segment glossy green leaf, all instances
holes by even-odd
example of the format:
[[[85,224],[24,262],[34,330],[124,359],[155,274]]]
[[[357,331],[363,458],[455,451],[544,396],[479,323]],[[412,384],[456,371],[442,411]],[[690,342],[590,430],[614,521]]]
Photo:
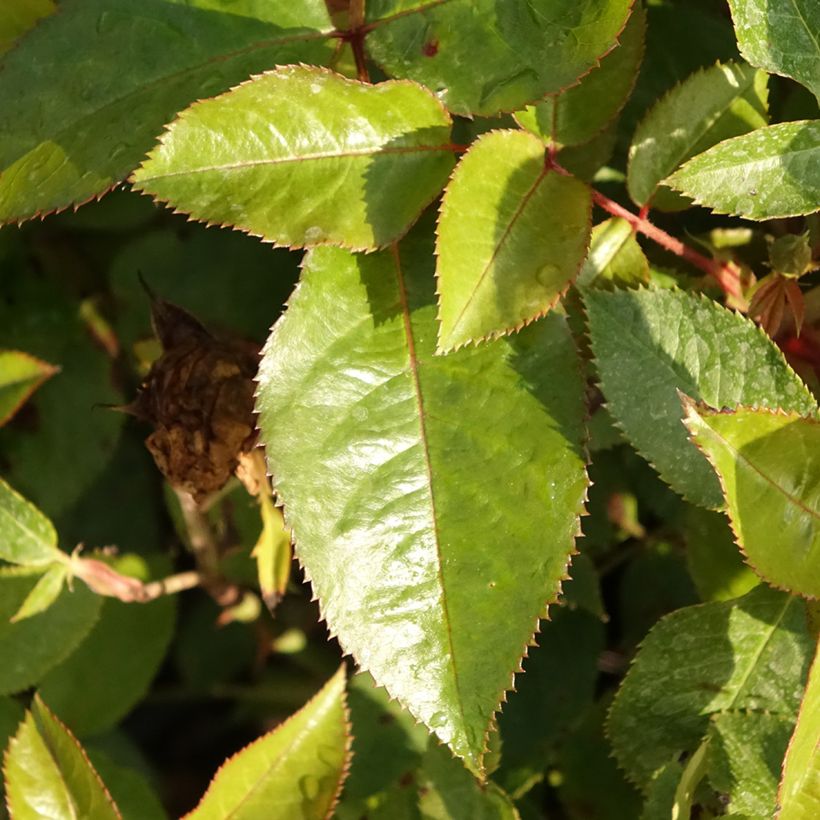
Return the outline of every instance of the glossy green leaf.
[[[332,46],[327,37],[332,28],[322,0],[293,0],[287,3],[260,4],[254,0],[235,0],[229,4],[200,0],[141,0],[137,6],[129,0],[62,0],[59,13],[41,22],[3,61],[0,77],[0,102],[5,124],[0,140],[0,222],[24,219],[36,214],[77,205],[105,192],[137,166],[166,122],[193,100],[222,92],[252,74],[282,63],[303,61],[321,63],[330,58]],[[77,60],[77,43],[82,43],[83,60]]]
[[[64,556],[57,546],[57,534],[50,520],[0,478],[0,559],[13,563],[27,565],[46,565]]]
[[[734,214],[752,220],[761,220],[809,214],[820,209],[820,120],[782,123],[759,129],[749,134],[725,141],[692,159],[666,180],[667,184],[717,213]]]
[[[820,8],[815,0],[729,0],[735,31],[742,55],[750,63],[769,72],[791,77],[809,88],[820,101]]]
[[[581,440],[582,388],[577,356],[563,317],[552,315],[514,337],[444,357],[436,356],[432,238],[427,225],[392,250],[362,257],[327,248],[314,251],[308,259],[300,286],[267,343],[259,375],[258,408],[269,465],[302,561],[332,632],[360,665],[475,770],[481,769],[486,732],[546,602],[554,601],[571,552],[586,487]]]
[[[795,719],[814,643],[807,629],[805,606],[800,599],[761,585],[741,598],[726,602],[713,602],[679,610],[661,619],[647,636],[617,694],[609,715],[608,732],[617,760],[637,784],[648,787],[654,773],[672,757],[696,750],[709,730],[710,717],[742,710],[766,711],[784,718]]]
[[[812,820],[820,814],[820,643],[812,666],[800,709],[796,728],[790,742],[783,766],[783,772],[778,795],[779,812],[777,816],[778,820]]]
[[[38,20],[54,12],[56,8],[53,0],[4,0],[0,10],[0,54],[8,50],[15,40],[35,25]]]
[[[689,205],[687,200],[661,186],[661,182],[686,160],[705,151],[723,140],[763,127],[767,124],[768,75],[743,64],[727,63],[700,70],[672,89],[653,106],[638,126],[629,151],[627,185],[631,198],[639,205],[650,205],[666,210],[678,210]]]
[[[576,281],[576,285],[581,288],[612,283],[627,286],[643,283],[647,284],[649,280],[649,265],[632,227],[626,220],[617,217],[613,217],[593,227],[591,236],[589,252]]]
[[[82,583],[75,583],[73,592],[65,587],[55,602],[43,612],[15,623],[9,621],[19,610],[40,578],[40,574],[6,572],[0,575],[0,656],[5,660],[0,667],[0,694],[15,692],[25,689],[39,681],[45,673],[69,655],[87,635],[97,618],[101,600]]]
[[[436,287],[440,298],[438,352],[458,349],[465,344],[504,335],[545,315],[561,296],[578,271],[586,253],[590,229],[591,193],[585,184],[549,169],[545,164],[545,148],[536,137],[519,131],[497,131],[481,136],[459,162],[443,198],[438,225]]]
[[[0,351],[0,426],[6,424],[39,386],[57,371],[53,366],[25,353],[18,351]]]
[[[515,114],[515,119],[520,125],[545,141],[564,146],[579,145],[592,139],[617,115],[625,103],[635,82],[643,54],[646,29],[646,16],[642,6],[638,3],[619,39],[619,45],[602,59],[600,65],[593,68],[577,84],[561,92],[549,95],[543,100]]]
[[[224,763],[214,777],[200,804],[186,818],[190,820],[224,820],[227,816],[239,820],[256,820],[261,817],[271,820],[313,820],[330,817],[346,774],[349,757],[349,734],[345,701],[345,672],[342,666],[324,688],[300,710],[274,730],[243,749]]]
[[[708,299],[673,290],[604,291],[590,288],[584,296],[588,317],[591,343],[608,408],[638,451],[657,469],[663,479],[686,498],[702,506],[715,508],[723,505],[723,496],[713,469],[694,446],[687,447],[687,433],[681,422],[683,414],[677,391],[716,407],[752,404],[782,408],[808,414],[816,410],[816,402],[785,361],[779,349],[751,322]]]
[[[403,234],[441,190],[454,164],[450,138],[451,120],[437,99],[427,90],[411,82],[389,82],[371,87],[320,68],[293,65],[259,76],[214,99],[195,104],[180,115],[133,177],[136,187],[203,221],[232,226],[277,244],[298,247],[332,244],[363,250],[383,246]]]
[[[791,413],[740,408],[732,412],[721,412],[687,401],[685,423],[694,441],[708,457],[720,478],[726,500],[728,514],[739,544],[751,566],[770,584],[813,598],[820,597],[820,482],[820,421]]]
[[[25,599],[18,610],[10,620],[15,623],[38,614],[49,608],[58,598],[68,575],[69,570],[65,561],[53,564],[47,568]]]
[[[366,5],[366,22],[370,29],[366,41],[367,53],[392,76],[414,79],[437,93],[449,110],[459,114],[491,115],[499,112],[516,110],[548,93],[560,91],[577,80],[615,45],[630,12],[631,0],[610,0],[603,4],[596,0],[509,0],[500,4],[492,0],[447,0],[429,3],[422,0],[371,0]]]
[[[103,600],[98,620],[85,639],[73,653],[49,671],[40,682],[39,691],[75,734],[82,736],[99,733],[117,724],[144,695],[157,672],[169,645],[175,624],[176,600],[170,595],[146,604],[128,604],[112,599]],[[122,559],[117,569],[147,581],[148,573],[143,562],[137,559],[133,571],[128,571]],[[88,680],[94,680],[95,686],[89,686]]]
[[[77,740],[44,704],[37,696],[23,723],[9,745],[4,763],[8,810],[15,820],[41,820],[45,818],[92,818],[96,820],[121,820],[121,814]]]

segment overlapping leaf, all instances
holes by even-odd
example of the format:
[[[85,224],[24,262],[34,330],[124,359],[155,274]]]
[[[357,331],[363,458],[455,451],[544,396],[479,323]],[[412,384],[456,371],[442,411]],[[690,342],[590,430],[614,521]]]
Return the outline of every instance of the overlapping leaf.
[[[647,16],[639,3],[634,10],[619,40],[619,45],[603,58],[600,64],[583,77],[579,83],[561,92],[549,95],[544,100],[516,113],[515,118],[520,125],[548,142],[564,146],[579,145],[589,141],[613,119],[624,105],[633,87],[643,55]]]
[[[166,122],[193,100],[219,93],[256,72],[287,62],[325,62],[333,51],[327,35],[333,29],[322,0],[293,0],[287,3],[260,3],[250,0],[219,4],[202,0],[67,0],[60,3],[60,13],[42,21],[3,61],[0,76],[0,104],[5,122],[0,139],[0,222],[24,219],[36,214],[75,205],[102,194],[136,167]],[[82,42],[82,59],[78,59],[77,44]]]
[[[440,0],[428,3],[423,0],[372,0],[366,4],[367,51],[392,76],[416,79],[440,95],[448,109],[455,113],[488,115],[518,109],[526,104],[571,85],[615,45],[629,15],[631,0],[611,0],[603,5],[596,0],[510,0],[501,4],[492,0]]]
[[[820,99],[820,6],[813,0],[728,0],[741,53],[748,62],[770,72],[791,77],[806,86]]]
[[[710,718],[742,710],[766,711],[781,718],[795,720],[814,644],[807,628],[805,607],[800,599],[761,585],[735,601],[709,603],[679,610],[663,618],[649,633],[619,690],[609,715],[608,731],[618,761],[637,784],[647,787],[656,771],[683,752],[697,749],[709,730]]]
[[[237,820],[256,820],[263,817],[273,820],[314,820],[330,816],[342,785],[349,761],[349,736],[345,700],[345,672],[343,666],[314,698],[284,723],[233,756],[217,772],[201,802],[186,818],[190,820],[222,820],[228,816]]]
[[[399,246],[368,257],[322,248],[310,255],[298,291],[268,341],[260,370],[258,408],[270,467],[302,560],[329,625],[347,651],[474,770],[481,770],[487,730],[546,601],[554,599],[571,550],[587,482],[580,450],[582,389],[576,354],[563,317],[550,316],[515,337],[443,357],[434,356],[436,328],[432,272],[432,237],[418,229]]]
[[[694,441],[709,458],[721,480],[730,519],[739,544],[753,568],[769,583],[809,597],[820,598],[820,425],[820,421],[791,413],[754,410],[743,407],[731,412],[721,412],[687,401],[685,422]]]
[[[820,209],[820,120],[776,124],[723,142],[690,160],[666,181],[668,185],[719,213],[731,213],[754,221],[809,214]]]
[[[258,77],[213,100],[198,103],[181,114],[133,178],[137,187],[201,220],[233,226],[278,244],[298,247],[331,244],[362,250],[380,247],[402,235],[442,188],[454,164],[450,138],[450,118],[430,92],[414,83],[388,82],[372,87],[319,68],[291,65]]]
[[[742,64],[726,63],[696,72],[661,98],[642,120],[636,131],[630,148],[627,185],[631,197],[639,205],[651,204],[666,210],[677,210],[689,205],[685,199],[661,186],[661,182],[686,160],[729,138],[767,125],[767,74]]]
[[[43,565],[58,559],[62,554],[57,545],[57,535],[51,522],[34,506],[13,490],[4,480],[0,477],[0,559],[16,564]]]
[[[496,131],[480,137],[460,162],[444,196],[438,226],[436,285],[440,298],[438,350],[454,350],[469,342],[498,337],[533,321],[551,308],[576,275],[586,253],[590,227],[591,195],[587,186],[573,178],[561,175],[546,165],[544,145],[532,135],[516,131]]]
[[[17,733],[11,741],[5,756],[4,771],[9,812],[17,820],[40,820],[45,817],[76,818],[93,818],[97,820],[121,820],[121,814],[81,747],[73,736],[48,709],[37,696]]]
[[[714,301],[675,290],[604,291],[590,288],[584,295],[588,316],[591,343],[608,408],[640,453],[655,466],[663,479],[686,498],[703,506],[716,508],[723,504],[723,495],[713,469],[693,445],[687,446],[687,433],[681,422],[683,414],[677,391],[716,407],[731,407],[741,404],[779,407],[801,413],[813,413],[817,404],[770,339],[750,321],[719,306]]]
[[[52,13],[57,9],[53,0],[5,0],[0,10],[0,54],[7,50],[15,40],[32,27],[39,19]]]
[[[30,355],[19,351],[0,351],[0,427],[8,422],[32,393],[47,379],[56,372],[57,368]]]
[[[612,283],[623,285],[647,284],[649,280],[649,264],[638,242],[632,227],[626,220],[617,217],[613,217],[595,226],[592,231],[589,252],[576,281],[578,287],[586,287]]]

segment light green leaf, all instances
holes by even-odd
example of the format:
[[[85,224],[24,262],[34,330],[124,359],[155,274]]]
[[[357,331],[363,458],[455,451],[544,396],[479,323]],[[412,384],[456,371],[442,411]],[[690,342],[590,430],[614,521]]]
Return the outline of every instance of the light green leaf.
[[[27,565],[46,565],[65,555],[58,549],[57,534],[50,520],[43,515],[36,507],[25,499],[0,478],[0,559],[13,563]]]
[[[43,612],[15,623],[9,621],[19,610],[40,578],[39,574],[7,573],[0,574],[0,658],[4,659],[0,669],[0,694],[16,692],[27,688],[39,681],[46,672],[67,657],[81,642],[91,629],[99,613],[100,599],[83,584],[75,584],[73,592],[65,587],[54,603]]]
[[[331,630],[362,667],[476,771],[481,769],[486,732],[546,602],[554,601],[571,552],[587,483],[580,448],[583,391],[576,352],[563,317],[553,314],[514,337],[444,357],[435,355],[432,233],[427,224],[399,246],[378,254],[358,256],[331,249],[316,249],[307,260],[301,284],[267,343],[259,373],[258,410],[270,468],[304,565]]]
[[[790,742],[783,766],[783,772],[778,795],[779,812],[777,816],[778,820],[812,820],[820,814],[820,643],[811,670],[801,706],[796,728]]]
[[[288,66],[257,77],[212,100],[197,103],[181,114],[133,177],[136,187],[200,220],[229,225],[272,242],[293,247],[335,244],[362,251],[382,246],[401,236],[442,189],[455,162],[450,141],[451,120],[431,92],[414,83],[388,82],[372,87],[316,67]]]
[[[700,506],[716,508],[723,504],[723,495],[713,469],[695,446],[687,446],[687,433],[681,422],[683,414],[677,391],[716,407],[752,404],[808,413],[816,411],[815,400],[787,364],[772,340],[750,321],[716,304],[713,300],[674,290],[605,291],[591,288],[583,294],[588,316],[591,344],[609,410],[635,447],[676,491]]]
[[[820,101],[820,7],[815,0],[729,0],[735,31],[742,55],[749,63],[770,72],[793,78],[811,90]]]
[[[278,64],[301,61],[319,63],[329,60],[333,46],[327,37],[332,28],[322,0],[292,0],[287,3],[260,3],[255,0],[235,0],[228,5],[205,0],[100,0],[62,0],[59,13],[42,21],[3,61],[0,76],[0,106],[5,121],[0,141],[0,221],[13,221],[79,204],[104,193],[136,167],[166,122],[192,101],[221,92],[252,74]],[[77,60],[77,43],[82,43],[83,60]]]
[[[121,814],[77,740],[49,710],[39,697],[35,697],[32,707],[9,746],[5,757],[4,770],[9,811],[16,820],[41,820],[45,818],[92,818],[96,820],[121,820]]]
[[[57,368],[30,355],[19,351],[0,351],[0,427],[8,422],[37,388],[46,380],[57,372]]]
[[[589,141],[607,125],[620,111],[632,90],[643,56],[646,27],[646,13],[638,3],[619,39],[619,45],[608,54],[575,85],[561,92],[549,95],[544,100],[516,113],[515,118],[520,125],[545,141],[564,146],[581,144]]]
[[[366,5],[366,23],[370,30],[365,43],[368,54],[392,76],[414,79],[436,92],[450,111],[459,114],[492,115],[502,111],[513,111],[549,93],[561,91],[598,63],[599,59],[615,45],[633,5],[629,0],[609,0],[603,5],[597,0],[507,0],[501,4],[492,0],[445,0],[431,3],[424,0],[370,0]]]
[[[281,510],[275,507],[269,488],[267,485],[259,495],[259,500],[262,523],[262,530],[251,554],[256,561],[259,586],[264,601],[272,609],[285,593],[290,574],[292,558],[291,541],[290,533],[285,526]]]
[[[8,50],[15,40],[35,25],[39,19],[53,13],[57,9],[53,0],[4,0],[0,10],[0,54]]]
[[[689,202],[659,184],[686,160],[705,151],[723,140],[763,127],[767,124],[768,75],[743,64],[726,63],[699,70],[668,92],[650,109],[636,130],[629,152],[627,187],[634,202],[667,210],[679,210],[688,206]]]
[[[438,352],[457,349],[470,342],[499,337],[534,321],[551,309],[577,273],[586,253],[590,229],[591,193],[585,184],[550,169],[545,163],[545,147],[535,136],[517,131],[497,131],[481,136],[462,158],[444,195],[437,231],[437,290],[440,298]]]
[[[15,623],[34,616],[48,609],[60,595],[69,570],[68,565],[64,562],[58,562],[49,566],[32,589],[10,621]]]
[[[739,408],[733,412],[713,410],[686,399],[686,425],[694,441],[706,454],[719,476],[726,500],[728,514],[739,545],[755,571],[771,584],[811,598],[820,597],[820,482],[820,421],[791,413]]]
[[[729,213],[753,220],[762,220],[809,214],[820,209],[820,120],[780,123],[721,143],[692,159],[666,180],[667,184],[717,213]]]
[[[608,731],[616,757],[633,781],[647,788],[654,773],[672,757],[696,750],[709,730],[710,717],[742,710],[766,711],[784,718],[795,719],[814,642],[807,629],[805,606],[800,599],[761,585],[735,601],[709,603],[685,608],[663,617],[647,636],[617,694],[608,718]]]
[[[345,777],[350,755],[349,748],[350,739],[345,701],[345,671],[343,665],[317,695],[289,719],[230,758],[218,770],[201,802],[185,819],[190,820],[224,820],[227,816],[237,820],[313,820],[330,817]]]
[[[576,281],[578,288],[614,283],[627,286],[641,283],[646,284],[649,280],[649,264],[630,224],[622,218],[613,217],[595,226],[592,231],[589,252]]]

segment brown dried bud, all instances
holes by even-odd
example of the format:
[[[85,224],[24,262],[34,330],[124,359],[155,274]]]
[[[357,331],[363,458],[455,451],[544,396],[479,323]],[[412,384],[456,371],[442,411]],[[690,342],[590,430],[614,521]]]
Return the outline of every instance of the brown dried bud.
[[[163,354],[153,365],[128,411],[154,425],[156,429],[145,441],[158,467],[172,485],[191,494],[198,502],[221,488],[235,471],[240,455],[253,447],[256,438],[255,419],[253,409],[254,379],[258,362],[258,347],[243,340],[216,338],[199,321],[182,309],[156,297],[149,291],[152,301],[152,319],[155,332],[163,348]]]

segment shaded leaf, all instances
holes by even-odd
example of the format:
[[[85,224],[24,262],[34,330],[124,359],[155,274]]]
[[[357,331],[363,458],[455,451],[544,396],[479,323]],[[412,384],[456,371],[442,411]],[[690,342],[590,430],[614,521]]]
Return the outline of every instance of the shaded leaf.
[[[743,64],[727,63],[698,71],[670,91],[651,108],[637,128],[630,148],[627,185],[631,198],[639,205],[650,205],[666,210],[678,210],[690,204],[678,195],[660,186],[661,182],[686,160],[705,151],[723,140],[767,125],[768,75]]]
[[[562,585],[562,603],[570,610],[581,609],[590,613],[603,622],[607,619],[601,593],[598,571],[589,556],[583,553],[573,556],[570,572],[572,577]]]
[[[44,817],[74,818],[79,817],[101,820],[121,819],[121,814],[77,740],[47,708],[39,697],[35,697],[32,707],[9,746],[5,755],[4,766],[8,807],[15,820],[40,820]]]
[[[262,522],[262,530],[251,554],[256,561],[259,587],[264,601],[272,609],[285,593],[290,574],[292,557],[290,533],[284,525],[283,513],[274,504],[270,488],[266,485],[259,496],[259,500]]]
[[[576,281],[577,287],[599,286],[610,283],[626,286],[649,282],[649,264],[638,242],[632,226],[623,218],[613,217],[593,227],[592,231],[589,252]]]
[[[197,103],[180,115],[132,178],[137,188],[203,221],[228,225],[281,245],[297,247],[331,244],[362,250],[380,247],[401,236],[443,187],[454,163],[450,139],[451,120],[432,93],[415,83],[389,82],[372,87],[316,67],[289,66],[261,75],[212,100]]]
[[[477,771],[491,720],[546,603],[555,599],[572,547],[587,482],[580,451],[582,391],[577,355],[563,318],[554,314],[515,337],[445,357],[434,356],[436,324],[432,274],[432,237],[420,229],[400,246],[379,254],[358,256],[330,249],[315,250],[309,257],[298,290],[267,343],[259,375],[258,409],[271,472],[303,563],[331,630],[359,664]],[[514,563],[503,545],[516,545]]]
[[[39,19],[52,13],[57,9],[53,0],[5,0],[0,10],[0,55],[13,44],[15,40],[36,24]]]
[[[642,811],[640,815],[640,820],[666,820],[678,814],[673,815],[677,788],[683,774],[683,765],[676,760],[672,760],[667,763],[655,773],[646,790],[646,797]]]
[[[68,565],[63,561],[49,566],[34,586],[10,621],[15,623],[38,614],[46,610],[54,603],[61,593],[69,571]]]
[[[21,496],[0,477],[0,559],[17,564],[46,565],[65,555],[57,547],[57,534],[50,520],[43,515],[36,507]]]
[[[646,15],[641,5],[637,4],[619,40],[619,45],[602,59],[600,65],[591,69],[578,83],[561,92],[549,95],[544,100],[516,113],[515,118],[520,125],[545,141],[564,146],[579,145],[592,139],[617,115],[625,103],[634,85],[643,55],[646,29]]]
[[[590,339],[608,408],[638,451],[657,469],[661,477],[681,495],[702,506],[718,508],[724,501],[716,475],[704,456],[688,443],[677,391],[717,407],[754,404],[810,413],[817,409],[814,399],[788,365],[777,347],[753,323],[707,299],[676,290],[658,289],[608,292],[592,288],[583,294],[589,321]]]
[[[713,602],[679,610],[661,619],[645,639],[612,705],[608,721],[608,732],[618,761],[638,785],[648,787],[654,773],[673,756],[697,749],[709,729],[710,716],[741,710],[765,710],[782,717],[794,719],[800,700],[813,642],[807,628],[804,604],[798,599],[761,585],[741,598],[727,602]]]
[[[462,158],[444,195],[437,231],[437,290],[440,298],[438,352],[456,349],[467,343],[497,337],[526,325],[549,311],[577,273],[587,250],[590,226],[591,194],[587,186],[575,179],[561,175],[545,164],[545,147],[536,137],[517,131],[498,131],[481,136]]]
[[[260,817],[276,820],[312,820],[330,816],[345,777],[350,754],[349,749],[350,738],[345,701],[345,673],[343,665],[325,687],[300,710],[273,730],[228,759],[216,773],[201,802],[186,818],[193,820],[221,820],[229,816],[238,820],[255,820]]]
[[[809,214],[820,209],[820,120],[776,124],[723,142],[692,159],[666,180],[667,184],[717,213],[730,213],[753,221]]]
[[[322,0],[293,0],[288,3],[261,4],[252,0],[235,0],[228,6],[204,0],[141,0],[138,7],[128,0],[62,0],[59,13],[43,21],[4,59],[0,73],[0,102],[5,124],[0,140],[0,221],[13,221],[84,202],[103,193],[136,167],[166,122],[192,101],[218,93],[253,74],[280,63],[304,61],[322,63],[333,53],[327,34],[333,29]],[[77,60],[77,43],[83,43],[83,60]]]
[[[0,426],[6,424],[32,394],[44,381],[57,372],[57,368],[30,355],[19,351],[0,351]]]
[[[753,569],[771,584],[808,597],[820,597],[820,487],[816,479],[820,472],[820,421],[791,413],[756,410],[741,407],[732,412],[718,411],[687,401],[685,422],[693,440],[706,454],[720,478],[726,500],[728,514],[739,545]]]
[[[0,694],[21,691],[36,683],[44,674],[74,651],[91,629],[99,613],[100,599],[81,583],[75,584],[73,591],[63,588],[58,598],[47,610],[12,624],[9,620],[17,613],[39,579],[39,574],[0,574],[0,656],[4,659],[0,669]]]
[[[145,777],[134,768],[118,764],[106,753],[89,746],[86,751],[92,764],[104,782],[109,793],[119,809],[124,820],[167,820],[168,816],[155,792]]]
[[[610,0],[603,6],[595,0],[516,0],[500,3],[489,0],[449,0],[433,3],[416,0],[372,0],[366,4],[366,25],[371,29],[366,40],[367,53],[392,76],[405,77],[421,82],[439,95],[448,109],[457,114],[491,115],[503,111],[511,111],[573,83],[615,45],[630,12],[630,0]]]
[[[793,78],[808,87],[820,101],[820,41],[817,36],[820,31],[820,8],[814,0],[729,0],[735,31],[742,55],[749,63],[770,72]]]

